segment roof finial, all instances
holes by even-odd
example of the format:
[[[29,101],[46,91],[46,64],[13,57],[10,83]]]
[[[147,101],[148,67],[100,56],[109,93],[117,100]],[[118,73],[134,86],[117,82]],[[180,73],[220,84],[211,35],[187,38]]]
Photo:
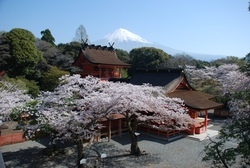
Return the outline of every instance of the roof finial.
[[[81,39],[83,43],[82,46],[83,49],[85,49],[88,45],[87,41],[89,40],[87,38],[85,41],[82,39]]]
[[[112,44],[108,43],[109,45],[108,50],[113,51],[114,51],[114,47],[113,47],[115,43],[114,41]]]

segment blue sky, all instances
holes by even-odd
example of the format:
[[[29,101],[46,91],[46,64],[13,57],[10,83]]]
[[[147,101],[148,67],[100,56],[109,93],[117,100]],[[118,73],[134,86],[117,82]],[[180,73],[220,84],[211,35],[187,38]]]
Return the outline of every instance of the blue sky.
[[[208,54],[218,54],[222,55],[243,57],[250,52],[250,13],[248,10],[248,0],[119,0],[49,0],[0,0],[0,31],[9,31],[14,28],[23,28],[32,32],[36,37],[41,38],[40,32],[49,28],[57,43],[66,43],[72,41],[75,36],[76,29],[81,25],[86,28],[90,41],[93,42],[102,38],[108,34],[119,28],[124,28],[138,35],[151,42],[156,42],[169,47],[189,52]]]

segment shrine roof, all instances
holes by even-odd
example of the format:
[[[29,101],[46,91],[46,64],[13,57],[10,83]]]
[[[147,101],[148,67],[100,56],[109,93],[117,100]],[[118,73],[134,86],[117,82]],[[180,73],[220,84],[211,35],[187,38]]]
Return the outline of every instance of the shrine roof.
[[[81,51],[82,53],[88,61],[94,64],[98,64],[115,65],[129,67],[132,65],[123,62],[118,58],[116,53],[113,47],[111,45],[111,47],[96,45],[86,45],[82,47]]]
[[[223,105],[212,100],[215,96],[213,95],[204,93],[196,90],[190,86],[182,69],[166,69],[164,70],[137,70],[130,80],[129,83],[137,85],[141,85],[145,83],[149,83],[153,86],[161,86],[163,87],[165,91],[167,96],[172,97],[174,97],[182,99],[188,108],[189,107],[198,110],[205,110],[217,108],[222,106]]]
[[[109,116],[101,118],[101,121],[114,120],[121,119],[125,118],[125,115],[121,114],[117,113],[119,114],[110,114]]]
[[[165,86],[171,82],[172,81],[179,78],[180,77],[182,77],[183,71],[183,69],[179,69],[173,69],[155,70],[137,70],[134,75],[133,75],[129,81],[129,83],[136,85],[141,85],[147,83],[151,84],[153,86]]]
[[[199,91],[193,90],[175,90],[174,92],[168,93],[167,92],[167,96],[171,97],[172,98],[177,97],[175,98],[179,98],[183,100],[184,100],[185,105],[191,108],[201,110],[205,110],[218,108],[224,105],[219,103],[218,103],[212,100],[210,100],[216,96],[208,94]]]

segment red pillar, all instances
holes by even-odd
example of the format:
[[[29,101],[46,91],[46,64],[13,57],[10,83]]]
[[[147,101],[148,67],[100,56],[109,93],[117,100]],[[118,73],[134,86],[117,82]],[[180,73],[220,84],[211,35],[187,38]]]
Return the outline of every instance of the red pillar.
[[[208,121],[207,123],[208,117],[208,111],[206,109],[205,114],[205,123],[204,124],[205,128],[205,132],[207,129],[207,125]]]
[[[121,78],[121,67],[119,67],[119,78]]]
[[[101,69],[100,65],[98,65],[99,69],[99,78],[101,78]]]

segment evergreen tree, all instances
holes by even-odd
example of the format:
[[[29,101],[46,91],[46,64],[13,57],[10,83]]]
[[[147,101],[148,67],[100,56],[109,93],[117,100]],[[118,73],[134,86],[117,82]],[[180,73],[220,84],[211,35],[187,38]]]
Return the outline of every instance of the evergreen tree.
[[[51,33],[49,29],[44,29],[46,30],[41,31],[41,36],[42,34],[41,40],[43,40],[50,43],[51,44],[55,46],[55,40]]]
[[[36,79],[40,77],[41,73],[37,66],[38,66],[39,62],[43,61],[42,53],[38,51],[35,45],[35,38],[33,34],[29,31],[24,29],[19,28],[15,28],[8,32],[4,38],[3,42],[4,48],[4,49],[0,51],[5,53],[5,57],[9,59],[5,59],[7,64],[6,69],[8,76],[12,77],[19,76],[23,76],[29,79]]]

